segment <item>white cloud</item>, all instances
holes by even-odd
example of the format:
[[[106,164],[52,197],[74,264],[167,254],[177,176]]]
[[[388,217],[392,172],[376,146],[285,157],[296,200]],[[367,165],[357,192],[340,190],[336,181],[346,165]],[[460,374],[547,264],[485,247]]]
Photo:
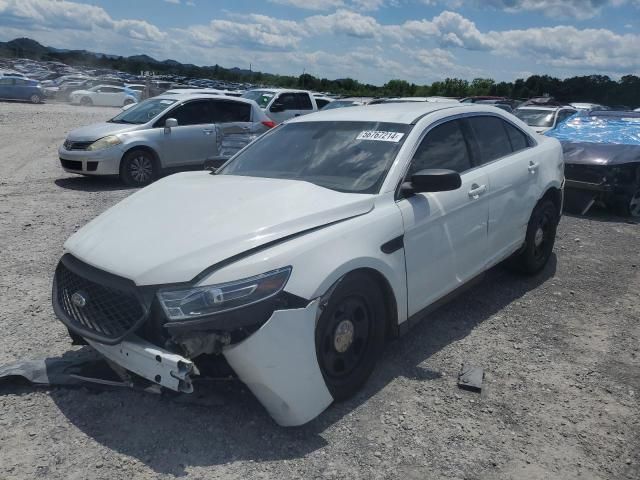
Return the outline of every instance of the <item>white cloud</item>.
[[[363,15],[359,13],[344,9],[341,9],[330,15],[318,15],[307,18],[304,23],[315,35],[330,34],[342,34],[359,38],[373,38],[381,35],[381,26],[374,17]]]
[[[103,8],[64,0],[59,1],[47,0],[0,0],[0,23],[7,27],[21,27],[34,30],[45,29],[64,29],[81,30],[110,29],[137,40],[159,41],[164,38],[164,34],[155,26],[143,20],[114,20]]]
[[[180,0],[163,0],[167,3],[178,5],[181,3]]]

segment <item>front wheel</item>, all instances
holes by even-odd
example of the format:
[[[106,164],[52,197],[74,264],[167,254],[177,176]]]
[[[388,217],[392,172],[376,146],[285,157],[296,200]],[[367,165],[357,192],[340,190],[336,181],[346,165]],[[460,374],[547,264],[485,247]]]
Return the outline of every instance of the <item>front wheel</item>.
[[[93,102],[91,98],[87,97],[84,97],[80,100],[80,104],[84,106],[89,106],[93,105]]]
[[[41,102],[41,99],[40,95],[36,94],[34,94],[30,96],[30,99],[31,103],[36,104],[37,104]]]
[[[335,400],[344,400],[354,395],[364,384],[372,372],[384,345],[385,317],[385,305],[383,299],[383,293],[373,278],[361,272],[355,272],[343,278],[332,293],[325,306],[316,326],[316,352],[319,365],[329,391]]]
[[[559,220],[557,206],[550,200],[542,200],[535,207],[528,223],[524,246],[522,250],[509,260],[509,264],[524,273],[531,274],[537,273],[545,267],[551,255],[555,241],[557,227]]]
[[[136,187],[141,187],[149,184],[157,177],[157,169],[155,159],[149,152],[142,150],[135,150],[128,153],[123,157],[120,168],[120,177],[125,184]]]

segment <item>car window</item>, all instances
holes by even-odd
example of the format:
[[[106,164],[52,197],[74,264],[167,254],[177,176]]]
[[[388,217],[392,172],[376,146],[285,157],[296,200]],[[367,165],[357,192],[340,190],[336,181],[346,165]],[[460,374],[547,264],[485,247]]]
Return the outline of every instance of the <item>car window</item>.
[[[295,96],[297,97],[298,105],[298,109],[301,110],[311,110],[314,108],[313,107],[309,94],[305,93],[296,93]]]
[[[282,93],[277,99],[276,101],[282,104],[285,110],[298,110],[299,108],[296,93]]]
[[[499,118],[490,116],[469,117],[468,121],[476,141],[478,148],[480,157],[478,160],[481,165],[492,161],[512,153],[511,143],[503,126],[503,121]]]
[[[243,98],[245,98],[256,101],[261,108],[266,108],[269,103],[273,97],[275,93],[269,91],[253,90],[247,92],[242,95]]]
[[[167,118],[175,118],[177,121],[179,126],[183,126],[204,124],[213,123],[211,109],[210,109],[208,100],[197,100],[195,101],[190,101],[178,106],[164,115],[160,122],[161,127],[163,125]]]
[[[285,124],[260,137],[239,153],[216,174],[299,180],[342,192],[373,194],[378,192],[391,165],[411,129],[411,125],[391,123],[341,121],[337,122],[302,122]]]
[[[29,83],[28,81],[23,79],[18,78],[13,82],[18,86],[22,86],[29,85]]]
[[[212,117],[213,122],[217,123],[232,122],[251,122],[251,105],[237,101],[211,101]]]
[[[103,87],[101,90],[102,93],[120,93],[124,90],[116,87]]]
[[[0,85],[12,85],[13,83],[13,79],[9,78],[0,78]]]
[[[459,121],[455,120],[439,125],[432,129],[421,142],[412,160],[408,173],[408,177],[422,170],[429,169],[449,169],[461,173],[471,168],[471,162],[467,145]]]
[[[316,98],[316,102],[318,109],[321,109],[330,103],[330,101],[329,100]]]
[[[531,145],[528,136],[519,129],[511,124],[503,121],[503,124],[506,130],[509,139],[511,143],[512,151],[516,152],[527,148]]]
[[[557,123],[561,123],[562,122],[571,116],[576,112],[572,110],[561,110],[558,114]]]

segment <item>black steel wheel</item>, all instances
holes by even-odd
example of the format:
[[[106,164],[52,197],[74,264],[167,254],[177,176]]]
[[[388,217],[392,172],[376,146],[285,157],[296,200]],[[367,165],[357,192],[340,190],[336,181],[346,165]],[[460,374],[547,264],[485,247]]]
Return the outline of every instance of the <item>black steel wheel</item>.
[[[157,169],[155,159],[151,153],[145,150],[133,150],[125,155],[121,161],[120,170],[120,176],[124,183],[130,186],[140,187],[150,184],[157,176]]]
[[[380,288],[372,277],[364,273],[355,272],[342,279],[327,302],[316,327],[316,351],[319,364],[328,389],[336,401],[348,398],[359,390],[369,377],[384,346],[385,316],[385,306]]]
[[[536,205],[530,219],[528,225],[523,249],[510,259],[509,264],[522,272],[530,274],[534,274],[542,270],[547,263],[551,255],[555,241],[557,226],[559,220],[557,206],[550,200],[543,200]]]

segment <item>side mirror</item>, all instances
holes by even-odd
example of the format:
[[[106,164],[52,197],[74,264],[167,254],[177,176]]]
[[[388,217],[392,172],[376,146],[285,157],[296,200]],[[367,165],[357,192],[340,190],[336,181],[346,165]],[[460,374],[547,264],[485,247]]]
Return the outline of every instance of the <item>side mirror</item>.
[[[285,110],[284,104],[280,103],[282,102],[275,102],[273,103],[270,108],[270,111],[274,113],[281,112]]]
[[[448,191],[457,190],[461,185],[461,178],[458,172],[452,170],[442,169],[426,169],[413,174],[410,182],[402,183],[401,190],[405,196],[411,195],[417,193],[422,193]]]
[[[171,128],[179,126],[178,125],[178,121],[174,118],[167,118],[165,121],[164,132],[165,134],[169,134],[171,132]]]

